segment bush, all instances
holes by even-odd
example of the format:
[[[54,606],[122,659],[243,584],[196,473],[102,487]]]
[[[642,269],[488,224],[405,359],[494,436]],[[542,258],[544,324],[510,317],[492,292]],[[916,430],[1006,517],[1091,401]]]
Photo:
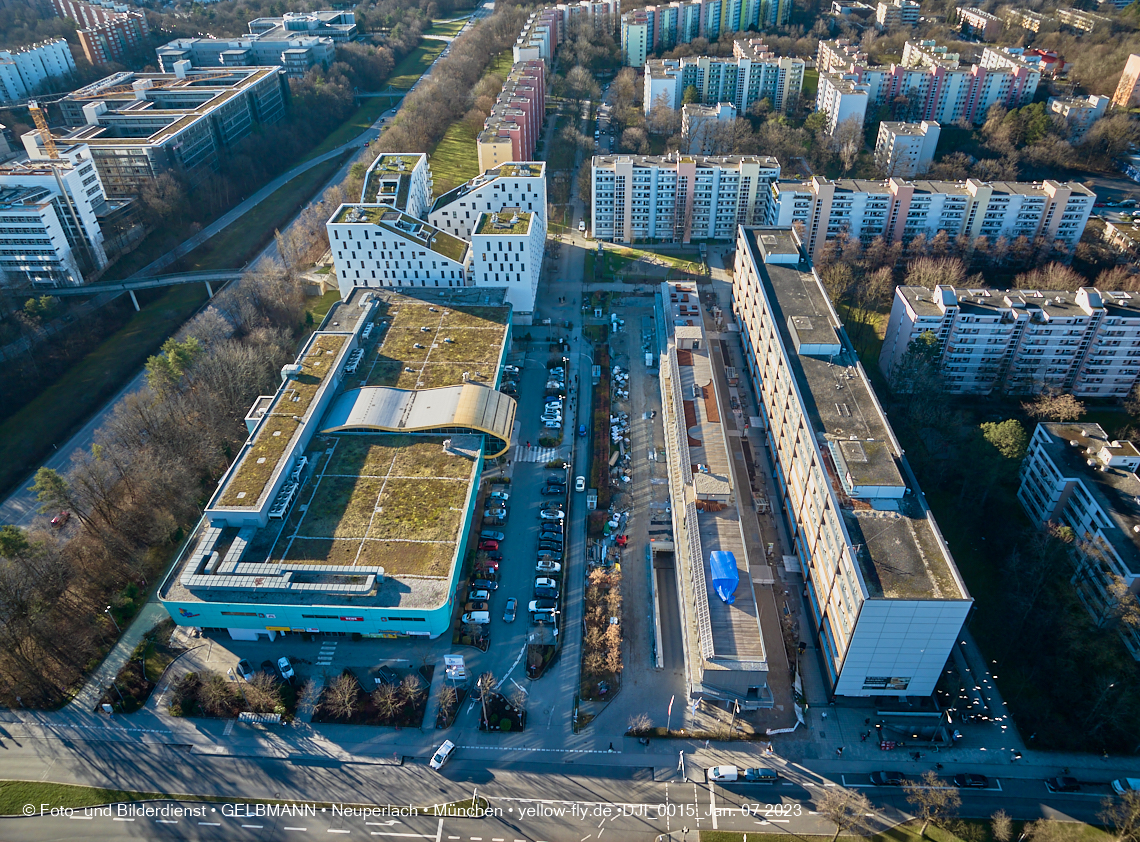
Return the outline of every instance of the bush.
[[[555,447],[559,445],[560,441],[559,439],[549,436],[544,436],[539,439],[539,446],[544,447]]]
[[[504,732],[509,732],[512,728],[512,720],[508,717],[503,717],[500,722],[500,730]]]

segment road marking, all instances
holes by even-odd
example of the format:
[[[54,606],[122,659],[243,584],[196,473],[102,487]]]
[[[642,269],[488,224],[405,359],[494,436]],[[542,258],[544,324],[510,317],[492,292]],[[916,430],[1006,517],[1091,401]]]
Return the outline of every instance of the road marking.
[[[74,820],[92,820],[94,816],[82,815],[72,815],[67,818]]]
[[[347,829],[330,829],[325,832],[330,833],[346,834],[352,832]]]
[[[114,817],[113,820],[116,821],[130,821],[132,822],[136,820],[133,818],[119,817]]]
[[[262,829],[265,827],[262,825],[248,825],[244,824],[240,827],[250,829]]]
[[[158,823],[176,824],[179,823],[175,820],[167,820],[159,819],[155,821]]]
[[[712,821],[712,825],[714,830],[718,829],[717,812],[715,798],[715,785],[709,786],[710,800],[710,810]]]
[[[221,824],[219,823],[205,822],[201,822],[201,821],[197,823],[201,826],[221,826]]]
[[[307,832],[307,828],[293,827],[284,827],[283,830],[290,831],[294,831]]]

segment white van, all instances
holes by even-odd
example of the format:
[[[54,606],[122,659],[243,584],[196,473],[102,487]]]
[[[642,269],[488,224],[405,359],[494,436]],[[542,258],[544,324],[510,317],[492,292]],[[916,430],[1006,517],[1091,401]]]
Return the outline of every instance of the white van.
[[[486,625],[490,623],[490,615],[488,611],[475,611],[463,614],[461,619],[464,624]]]

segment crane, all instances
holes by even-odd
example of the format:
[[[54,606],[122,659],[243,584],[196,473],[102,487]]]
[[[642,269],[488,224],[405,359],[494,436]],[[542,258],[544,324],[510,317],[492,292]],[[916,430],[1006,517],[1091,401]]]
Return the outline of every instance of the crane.
[[[50,159],[59,159],[60,157],[43,111],[37,100],[30,100],[28,103],[28,108],[31,115],[36,126],[37,131],[44,146]]]

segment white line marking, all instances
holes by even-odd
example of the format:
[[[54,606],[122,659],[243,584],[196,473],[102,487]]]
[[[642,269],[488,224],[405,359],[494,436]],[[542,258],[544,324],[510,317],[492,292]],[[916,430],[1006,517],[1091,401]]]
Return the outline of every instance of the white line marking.
[[[240,827],[250,829],[262,829],[265,827],[262,825],[248,825],[244,824]]]
[[[221,824],[219,823],[201,822],[197,822],[201,826],[221,826]]]
[[[159,819],[155,822],[157,823],[161,823],[176,824],[179,823],[175,820],[166,820]]]
[[[287,831],[296,831],[307,832],[307,828],[293,827],[284,827],[283,829]]]
[[[325,832],[330,833],[346,834],[352,831],[345,829],[330,829]]]
[[[115,817],[112,819],[115,821],[135,821],[135,818]]]
[[[68,816],[69,819],[76,820],[91,820],[95,817],[91,816],[71,815],[73,816]]]
[[[712,821],[712,826],[714,830],[718,829],[717,812],[715,797],[715,785],[709,787],[710,799],[710,810]]]

